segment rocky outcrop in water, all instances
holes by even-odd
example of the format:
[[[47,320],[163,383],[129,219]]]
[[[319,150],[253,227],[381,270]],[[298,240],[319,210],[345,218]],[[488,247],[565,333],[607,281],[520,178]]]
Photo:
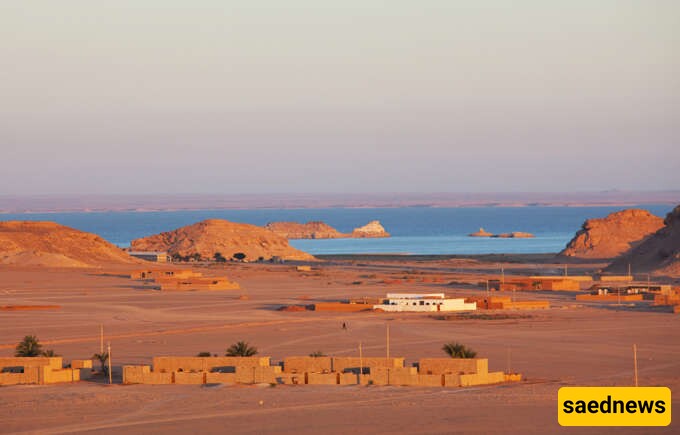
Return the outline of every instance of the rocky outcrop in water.
[[[375,238],[390,237],[390,235],[380,223],[378,220],[374,220],[365,225],[361,227],[355,228],[351,234],[351,237],[356,238]]]
[[[271,222],[264,226],[265,228],[279,235],[288,239],[332,239],[349,237],[349,235],[340,232],[326,223],[318,221],[311,221],[306,223],[290,222]]]
[[[502,238],[533,238],[534,236],[533,234],[525,232],[515,232],[496,234],[491,233],[486,231],[481,227],[478,231],[467,235],[470,237],[479,237]]]
[[[492,237],[493,235],[493,233],[488,232],[484,230],[485,229],[480,227],[479,231],[472,233],[468,234],[469,237]]]
[[[512,232],[510,233],[504,233],[493,235],[490,237],[499,238],[532,238],[536,237],[532,234],[527,232]]]
[[[316,221],[308,222],[304,224],[295,222],[272,222],[267,224],[265,228],[288,239],[324,239],[347,238],[372,238],[391,237],[378,220],[374,220],[363,226],[355,229],[350,233],[342,233],[324,222]]]

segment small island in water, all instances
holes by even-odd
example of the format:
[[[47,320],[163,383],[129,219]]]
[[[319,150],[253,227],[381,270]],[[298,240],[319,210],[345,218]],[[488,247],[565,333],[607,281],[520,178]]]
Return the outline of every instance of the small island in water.
[[[467,235],[470,237],[480,237],[503,238],[531,238],[536,237],[532,234],[527,232],[513,232],[507,233],[495,234],[488,232],[481,227],[478,231]]]

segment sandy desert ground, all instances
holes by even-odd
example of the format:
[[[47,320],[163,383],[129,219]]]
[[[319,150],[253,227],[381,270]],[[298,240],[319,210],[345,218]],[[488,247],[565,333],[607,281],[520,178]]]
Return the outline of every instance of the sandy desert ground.
[[[276,311],[277,307],[366,296],[383,296],[388,292],[445,292],[452,295],[480,295],[486,291],[476,283],[498,275],[498,258],[386,257],[339,258],[314,266],[313,272],[298,272],[289,264],[230,264],[198,268],[206,274],[226,275],[242,284],[239,291],[161,292],[126,277],[131,267],[96,269],[59,269],[0,267],[0,305],[60,305],[61,309],[38,311],[0,311],[0,356],[11,356],[18,341],[26,334],[36,334],[44,345],[68,359],[87,358],[99,350],[99,325],[103,323],[107,339],[111,341],[115,380],[119,381],[122,364],[149,363],[154,355],[194,355],[204,350],[221,355],[230,344],[245,339],[276,362],[289,355],[306,355],[315,351],[341,356],[357,355],[360,341],[366,356],[385,356],[385,330],[390,323],[391,355],[405,357],[408,365],[422,357],[441,357],[444,342],[461,341],[489,359],[490,369],[522,372],[526,380],[515,384],[454,389],[414,387],[343,386],[262,386],[105,385],[103,379],[72,384],[0,387],[0,433],[385,433],[615,433],[677,433],[677,422],[665,428],[561,428],[557,422],[557,390],[562,386],[633,385],[632,345],[637,343],[640,385],[665,386],[680,392],[680,317],[651,307],[645,302],[633,307],[617,307],[600,303],[576,303],[573,292],[516,292],[516,299],[549,299],[552,309],[512,313],[522,315],[500,320],[461,319],[440,321],[426,314],[353,313]],[[540,256],[522,256],[519,263],[506,263],[505,273],[558,273],[562,267]],[[571,264],[570,273],[601,268],[601,264]],[[672,407],[680,409],[676,394]]]

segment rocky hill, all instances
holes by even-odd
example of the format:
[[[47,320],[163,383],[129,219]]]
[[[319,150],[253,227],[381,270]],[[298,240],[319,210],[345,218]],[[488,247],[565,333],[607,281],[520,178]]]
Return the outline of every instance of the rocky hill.
[[[51,222],[23,221],[0,222],[0,264],[8,264],[24,266],[32,265],[54,267],[96,267],[111,264],[134,264],[142,262],[131,257],[119,248],[96,235],[78,230]]]
[[[313,256],[290,246],[287,239],[262,227],[248,224],[235,223],[219,219],[209,219],[204,221],[159,234],[131,241],[131,249],[146,251],[166,251],[171,255],[177,254],[183,256],[197,254],[206,259],[212,259],[215,253],[220,253],[229,260],[236,253],[242,253],[246,255],[246,260],[254,261],[261,257],[266,260],[276,257],[289,260],[314,260]]]
[[[632,273],[651,272],[680,278],[680,205],[678,205],[665,218],[663,227],[631,250],[618,258],[605,270],[617,273],[626,271],[630,262]]]
[[[590,258],[614,258],[626,252],[637,245],[646,237],[663,227],[663,220],[647,211],[639,209],[627,209],[612,213],[604,218],[586,220],[582,227],[559,255],[571,257]]]
[[[363,226],[354,229],[350,237],[357,238],[373,238],[390,237],[390,235],[380,223],[378,220],[374,220]]]
[[[279,235],[288,239],[329,239],[350,237],[349,235],[340,232],[326,223],[318,221],[312,221],[303,224],[296,222],[271,222],[264,226],[265,228]]]

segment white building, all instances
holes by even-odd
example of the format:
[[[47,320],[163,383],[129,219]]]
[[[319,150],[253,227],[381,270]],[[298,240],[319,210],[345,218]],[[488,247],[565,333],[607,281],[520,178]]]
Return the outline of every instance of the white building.
[[[476,302],[466,303],[463,298],[446,298],[443,293],[421,294],[410,294],[388,293],[386,300],[383,304],[375,305],[372,308],[392,312],[426,312],[449,311],[465,311],[476,310]]]

